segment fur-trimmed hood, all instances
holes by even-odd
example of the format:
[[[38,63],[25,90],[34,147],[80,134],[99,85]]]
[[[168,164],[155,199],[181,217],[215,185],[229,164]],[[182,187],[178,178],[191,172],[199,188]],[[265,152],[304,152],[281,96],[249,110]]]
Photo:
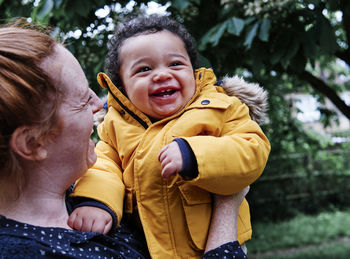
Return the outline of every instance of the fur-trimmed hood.
[[[267,120],[268,98],[268,93],[262,87],[255,83],[247,83],[244,79],[237,76],[231,77],[225,76],[222,81],[221,86],[229,96],[234,96],[240,99],[240,101],[246,104],[249,108],[249,113],[252,119],[259,124],[263,124]]]

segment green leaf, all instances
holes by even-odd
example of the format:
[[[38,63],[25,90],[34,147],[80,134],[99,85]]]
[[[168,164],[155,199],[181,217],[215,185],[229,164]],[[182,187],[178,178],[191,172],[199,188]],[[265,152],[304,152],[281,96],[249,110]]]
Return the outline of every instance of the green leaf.
[[[70,9],[66,8],[67,10],[66,11],[71,13],[75,19],[76,17],[77,19],[77,14],[78,14],[83,17],[87,16],[91,10],[92,2],[83,0],[75,0],[70,3],[69,4],[69,8]]]
[[[257,33],[258,25],[259,27],[259,22],[256,22],[251,29],[246,37],[244,44],[244,46],[247,46],[249,50],[250,47],[251,49],[251,45]]]
[[[221,23],[223,24],[218,24],[216,27],[217,30],[216,31],[212,36],[210,41],[211,41],[213,46],[215,46],[219,43],[220,39],[225,31],[227,26],[227,24],[225,23]]]
[[[4,1],[5,0],[0,0],[0,6]]]
[[[263,65],[260,59],[256,59],[252,65],[252,70],[254,75],[257,76],[260,74],[263,68]]]
[[[280,62],[282,62],[282,60],[287,50],[290,40],[292,40],[289,32],[280,31],[278,35],[277,34],[276,39],[271,47],[271,54],[270,61],[272,65],[274,65]]]
[[[287,48],[286,51],[286,52],[283,58],[284,59],[288,60],[293,58],[295,56],[299,49],[300,44],[299,39],[300,38],[295,35],[292,35]]]
[[[327,1],[328,9],[331,11],[337,11],[339,7],[339,0],[329,0]]]
[[[212,67],[212,65],[210,61],[204,56],[199,53],[198,56],[198,63],[200,67]]]
[[[307,32],[303,34],[301,38],[302,40],[302,44],[305,57],[312,59],[313,58],[316,56],[317,45],[315,41],[315,39],[312,35],[312,32]]]
[[[334,31],[328,20],[322,16],[322,17],[320,20],[320,27],[321,25],[320,32],[320,43],[321,49],[327,53],[333,53],[336,51],[337,47],[336,39]]]
[[[205,50],[206,49],[206,45],[208,44],[210,39],[209,32],[207,32],[200,40],[198,46],[198,50],[201,51]]]
[[[41,0],[38,7],[38,11],[36,16],[38,20],[43,21],[45,20],[52,10],[54,6],[54,4],[53,0],[46,0],[42,5],[43,0]]]
[[[233,34],[237,36],[239,36],[245,25],[244,20],[239,18],[234,17],[230,19],[229,19],[227,23],[227,29],[228,33]]]
[[[288,59],[282,58],[280,61],[281,64],[284,69],[287,69],[288,65],[289,67],[290,60]]]
[[[254,17],[250,17],[244,20],[245,24],[246,25],[247,25],[254,21],[255,20],[257,19]]]
[[[221,37],[225,31],[227,24],[226,22],[223,23],[217,24],[217,25],[213,27],[204,35],[200,41],[199,47],[199,50],[203,50],[206,48],[206,44],[211,42],[212,46],[216,46],[219,42]]]
[[[290,31],[288,39],[289,38],[288,44],[285,49],[284,54],[285,55],[281,56],[280,62],[283,68],[285,69],[289,66],[292,61],[292,60],[296,55],[299,49],[300,44],[299,39],[299,38],[296,33],[291,32]],[[301,54],[300,51],[299,54]]]
[[[63,1],[64,0],[55,0],[55,7],[58,8],[60,7]]]
[[[270,26],[271,28],[271,23],[269,19],[265,18],[264,18],[261,23],[259,33],[259,38],[262,42],[263,41],[267,42],[268,41]]]
[[[173,7],[181,12],[182,12],[188,7],[189,3],[189,1],[187,0],[174,0],[172,3],[172,5]]]
[[[300,72],[304,71],[307,61],[307,59],[302,55],[297,55],[291,60],[290,65],[290,66],[292,70],[297,72],[298,73],[302,73]]]

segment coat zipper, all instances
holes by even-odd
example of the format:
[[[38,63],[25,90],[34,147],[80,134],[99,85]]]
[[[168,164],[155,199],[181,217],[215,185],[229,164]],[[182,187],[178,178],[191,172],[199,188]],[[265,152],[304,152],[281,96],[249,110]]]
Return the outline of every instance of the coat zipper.
[[[124,105],[113,93],[110,88],[108,84],[102,76],[101,79],[103,79],[104,82],[107,87],[108,91],[113,97],[122,108],[127,112],[137,121],[146,129],[149,127],[148,124],[139,117]]]

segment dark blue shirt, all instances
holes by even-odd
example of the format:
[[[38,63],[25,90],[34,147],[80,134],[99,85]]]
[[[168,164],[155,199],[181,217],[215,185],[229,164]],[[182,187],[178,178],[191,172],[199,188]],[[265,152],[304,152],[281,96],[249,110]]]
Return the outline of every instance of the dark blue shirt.
[[[117,258],[149,258],[149,255],[145,240],[134,234],[138,233],[131,232],[132,226],[127,225],[127,223],[122,221],[119,227],[115,230],[106,235],[94,232],[82,232],[63,228],[51,227],[40,227],[16,221],[0,215],[0,259],[11,258],[11,259],[20,258],[28,258],[32,259],[39,258]],[[68,197],[72,190],[72,186],[66,193],[66,205],[69,214],[73,209],[72,199]]]
[[[127,229],[122,225],[112,234],[108,235],[92,232],[82,232],[61,228],[40,227],[15,221],[2,216],[0,218],[0,258],[28,258],[32,259],[39,258],[146,258],[139,252],[144,249]]]

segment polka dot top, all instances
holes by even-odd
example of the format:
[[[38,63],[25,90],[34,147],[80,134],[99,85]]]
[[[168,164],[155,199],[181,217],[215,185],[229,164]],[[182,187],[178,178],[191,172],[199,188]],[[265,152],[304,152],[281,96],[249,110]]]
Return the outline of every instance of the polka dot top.
[[[143,250],[138,248],[140,245],[131,233],[122,225],[118,228],[116,232],[110,235],[105,235],[93,232],[82,232],[61,228],[56,228],[40,227],[27,224],[12,220],[0,215],[0,259],[11,258],[11,259],[20,258],[28,258],[32,259],[39,258],[104,258],[145,258],[139,251]]]

